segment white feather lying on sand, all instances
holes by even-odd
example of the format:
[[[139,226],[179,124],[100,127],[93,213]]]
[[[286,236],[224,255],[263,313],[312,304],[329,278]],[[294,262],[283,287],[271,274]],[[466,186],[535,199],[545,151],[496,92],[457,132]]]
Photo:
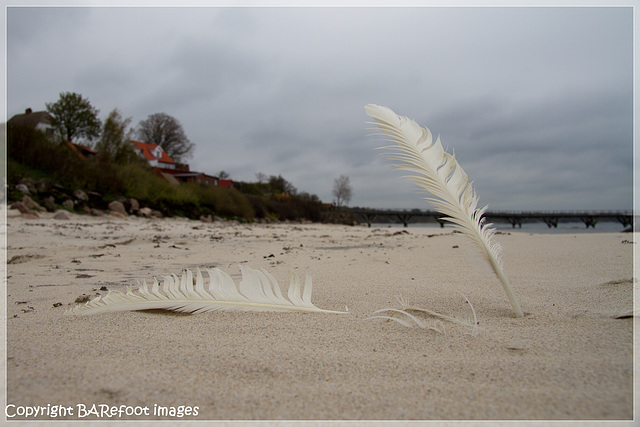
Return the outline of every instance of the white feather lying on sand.
[[[290,271],[291,280],[287,295],[288,299],[282,295],[276,279],[264,269],[254,269],[240,265],[242,278],[237,286],[228,274],[217,268],[207,269],[209,277],[208,289],[205,289],[205,282],[200,270],[196,271],[194,285],[194,274],[189,270],[183,270],[180,279],[175,275],[163,276],[162,288],[155,277],[151,288],[144,281],[135,292],[130,286],[126,293],[118,291],[110,291],[103,297],[98,297],[65,313],[70,314],[87,315],[107,312],[161,309],[195,314],[208,311],[225,310],[266,311],[288,311],[334,313],[347,313],[321,309],[312,304],[311,299],[312,284],[311,277],[307,275],[304,287],[298,275]]]

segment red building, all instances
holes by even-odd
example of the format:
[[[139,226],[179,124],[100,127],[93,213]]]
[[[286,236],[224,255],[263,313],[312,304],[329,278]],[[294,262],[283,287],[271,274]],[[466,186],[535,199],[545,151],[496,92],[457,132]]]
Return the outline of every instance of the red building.
[[[190,171],[189,165],[176,163],[159,145],[146,143],[135,141],[131,141],[137,154],[146,159],[153,168],[155,173],[161,175],[169,175],[179,183],[192,183],[229,188],[234,188],[233,180],[218,179],[220,178],[209,175],[202,172]]]
[[[175,161],[164,151],[160,145],[135,141],[131,141],[134,147],[134,150],[138,155],[147,160],[150,165],[155,168],[167,169],[168,170],[175,169]]]

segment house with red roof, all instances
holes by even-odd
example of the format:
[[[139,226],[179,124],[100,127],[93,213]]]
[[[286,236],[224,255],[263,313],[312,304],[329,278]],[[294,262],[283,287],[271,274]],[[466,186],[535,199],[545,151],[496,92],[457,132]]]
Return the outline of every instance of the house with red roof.
[[[176,166],[175,162],[162,148],[160,145],[135,141],[131,141],[134,147],[134,150],[138,155],[147,160],[150,165],[155,168],[168,169],[174,170]]]
[[[228,188],[235,188],[233,180],[223,179],[209,175],[202,172],[190,171],[188,164],[177,164],[159,145],[135,141],[131,141],[137,154],[148,161],[153,168],[155,173],[166,178],[178,183],[191,183]]]
[[[66,141],[67,146],[81,158],[85,160],[94,157],[98,154],[93,149],[87,146]]]

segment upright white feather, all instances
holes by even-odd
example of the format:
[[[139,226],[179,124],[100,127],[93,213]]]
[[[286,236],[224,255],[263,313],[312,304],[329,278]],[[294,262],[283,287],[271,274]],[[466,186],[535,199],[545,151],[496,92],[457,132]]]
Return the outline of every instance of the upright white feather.
[[[291,282],[288,293],[289,299],[284,297],[275,278],[265,270],[257,270],[244,266],[240,266],[242,277],[238,287],[228,274],[217,268],[207,270],[209,277],[208,291],[204,285],[204,279],[200,270],[196,270],[195,283],[193,273],[189,270],[184,270],[180,279],[175,275],[164,276],[162,290],[155,278],[151,290],[144,280],[135,293],[130,286],[126,293],[118,291],[110,291],[103,297],[98,297],[65,313],[70,314],[87,315],[108,312],[159,309],[191,313],[222,310],[271,311],[289,311],[339,313],[344,312],[320,309],[311,303],[311,278],[307,275],[303,293],[300,279],[295,273],[290,272]]]
[[[402,163],[393,166],[415,173],[409,178],[428,194],[432,196],[425,198],[440,212],[447,216],[443,218],[454,224],[455,228],[466,235],[482,250],[502,284],[514,311],[516,317],[523,317],[523,313],[513,291],[502,269],[500,246],[494,241],[493,236],[496,230],[484,221],[483,214],[487,207],[477,209],[478,200],[466,173],[461,168],[453,155],[445,152],[439,138],[434,142],[430,131],[408,118],[399,116],[387,107],[370,104],[365,106],[366,114],[373,118],[381,132],[395,141],[397,145],[389,147],[381,147],[392,149],[396,154],[389,157]]]

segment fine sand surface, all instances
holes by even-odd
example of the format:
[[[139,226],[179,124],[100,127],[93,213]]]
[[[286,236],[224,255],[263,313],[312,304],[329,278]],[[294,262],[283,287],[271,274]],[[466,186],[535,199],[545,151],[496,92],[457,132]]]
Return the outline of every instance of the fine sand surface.
[[[527,317],[515,319],[500,283],[471,242],[450,228],[374,228],[313,224],[240,224],[228,222],[205,223],[180,219],[155,219],[73,216],[71,220],[57,220],[44,213],[40,219],[24,219],[9,210],[7,223],[6,344],[6,400],[13,415],[18,408],[63,406],[74,408],[70,420],[78,419],[79,405],[105,407],[174,408],[172,420],[540,420],[631,420],[633,416],[633,318],[613,318],[633,307],[633,251],[637,237],[630,233],[599,233],[548,235],[503,232],[495,237],[502,246],[504,266]],[[107,293],[99,289],[123,290],[139,281],[198,267],[219,267],[239,280],[238,263],[270,271],[286,293],[289,270],[313,276],[313,303],[320,308],[350,311],[346,314],[306,313],[215,312],[191,315],[160,312],[122,312],[83,316],[64,316],[78,296]],[[465,320],[474,316],[462,293],[472,304],[479,324],[475,328],[420,316],[433,329],[407,328],[395,322],[368,318],[378,309],[402,306],[398,300]],[[197,407],[198,415],[178,417],[180,407]],[[122,415],[111,420],[159,418]]]

